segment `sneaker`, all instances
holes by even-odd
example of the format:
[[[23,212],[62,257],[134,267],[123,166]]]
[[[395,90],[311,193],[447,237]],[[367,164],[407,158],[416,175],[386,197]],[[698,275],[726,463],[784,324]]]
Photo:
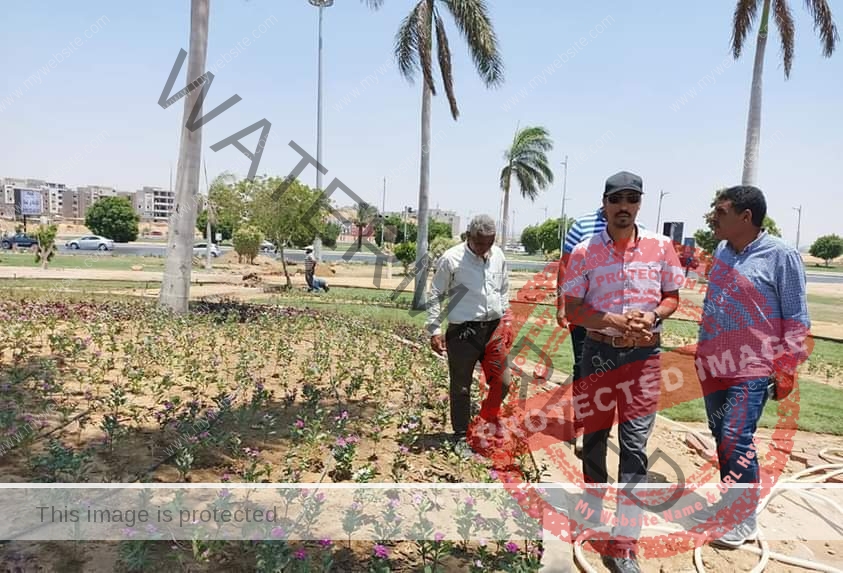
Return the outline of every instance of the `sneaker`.
[[[711,545],[729,548],[736,549],[748,541],[755,541],[758,535],[757,522],[753,519],[739,523],[736,527],[719,538],[711,541]]]
[[[469,459],[473,457],[474,453],[468,443],[465,435],[455,436],[453,446],[453,450],[455,454],[459,457],[463,459]]]
[[[581,458],[582,456],[584,440],[584,436],[581,434],[576,437],[574,452],[576,456]]]
[[[639,566],[634,552],[630,550],[625,552],[624,556],[617,556],[603,555],[602,560],[603,564],[611,571],[614,573],[641,573],[641,570]]]
[[[325,292],[328,293],[330,290],[329,286],[327,284],[323,287]]]
[[[693,521],[700,524],[711,524],[716,517],[718,512],[722,509],[719,504],[713,504],[699,511],[696,511],[690,516]]]

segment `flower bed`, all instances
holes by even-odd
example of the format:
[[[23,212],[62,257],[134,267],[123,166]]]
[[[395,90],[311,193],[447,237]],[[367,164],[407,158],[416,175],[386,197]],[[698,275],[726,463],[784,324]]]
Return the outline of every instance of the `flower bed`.
[[[394,333],[346,316],[270,306],[224,303],[198,305],[188,317],[171,317],[144,302],[75,303],[25,301],[0,304],[0,356],[4,365],[0,382],[0,448],[3,482],[114,482],[211,483],[386,482],[423,483],[492,481],[484,459],[465,460],[456,455],[445,438],[448,433],[447,366],[431,354],[400,342]],[[132,571],[157,566],[162,559],[205,570],[317,571],[394,570],[532,570],[537,568],[541,545],[503,539],[485,544],[452,542],[435,535],[432,540],[364,542],[286,542],[281,530],[273,532],[279,541],[222,542],[216,541],[173,542],[132,540],[120,542],[118,561]],[[93,543],[76,549],[82,562],[101,562],[109,544]],[[6,563],[22,550],[5,547]]]

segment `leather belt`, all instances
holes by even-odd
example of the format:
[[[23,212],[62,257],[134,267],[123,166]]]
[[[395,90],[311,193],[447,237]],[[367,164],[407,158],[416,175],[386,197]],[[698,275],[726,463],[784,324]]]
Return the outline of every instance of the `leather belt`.
[[[602,343],[608,344],[615,348],[634,348],[638,347],[643,348],[655,347],[660,345],[660,333],[655,333],[650,340],[636,339],[630,337],[605,335],[596,331],[588,331],[587,337]]]

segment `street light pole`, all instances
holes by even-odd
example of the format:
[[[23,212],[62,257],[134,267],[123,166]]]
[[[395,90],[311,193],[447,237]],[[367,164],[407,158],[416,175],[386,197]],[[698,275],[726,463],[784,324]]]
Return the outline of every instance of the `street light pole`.
[[[801,218],[802,206],[792,208],[798,212],[797,232],[796,237],[796,249],[798,253],[799,248],[800,236],[801,222]]]
[[[563,184],[562,204],[560,225],[558,234],[558,238],[560,242],[560,253],[563,246],[562,244],[567,231],[566,226],[565,208],[566,198],[566,189],[568,165],[568,156],[565,154],[565,160],[561,163],[564,167]]]
[[[318,8],[318,68],[317,91],[317,163],[323,164],[322,118],[323,112],[323,42],[322,38],[323,20],[323,15],[324,9],[333,6],[333,0],[308,0],[311,5]],[[322,172],[317,168],[316,177],[316,186],[319,191],[323,191],[322,184]]]
[[[657,219],[655,229],[655,233],[659,233],[660,216],[661,212],[662,200],[664,196],[670,194],[670,192],[666,192],[662,190],[660,193],[658,206]]]

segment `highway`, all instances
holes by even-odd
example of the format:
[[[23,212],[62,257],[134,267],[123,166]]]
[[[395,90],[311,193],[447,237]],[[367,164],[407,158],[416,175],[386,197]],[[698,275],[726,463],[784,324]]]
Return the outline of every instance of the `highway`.
[[[127,255],[160,257],[164,255],[165,247],[164,243],[124,243],[115,245],[114,253],[120,255]],[[349,255],[348,262],[374,264],[376,260],[376,255],[364,247],[363,251],[359,252],[351,251],[322,251],[323,261],[328,262],[342,261],[344,256]],[[806,274],[808,283],[843,284],[843,273],[827,272],[808,270]],[[516,271],[538,272],[546,267],[547,263],[534,261],[509,260],[511,270]],[[289,249],[284,252],[288,260],[299,262],[304,260],[304,251],[297,249]],[[62,254],[84,255],[99,254],[107,255],[107,253],[100,253],[92,251],[69,250],[61,242],[59,250]],[[220,248],[224,254],[233,248],[224,246]],[[692,272],[689,277],[694,278],[696,274]]]

